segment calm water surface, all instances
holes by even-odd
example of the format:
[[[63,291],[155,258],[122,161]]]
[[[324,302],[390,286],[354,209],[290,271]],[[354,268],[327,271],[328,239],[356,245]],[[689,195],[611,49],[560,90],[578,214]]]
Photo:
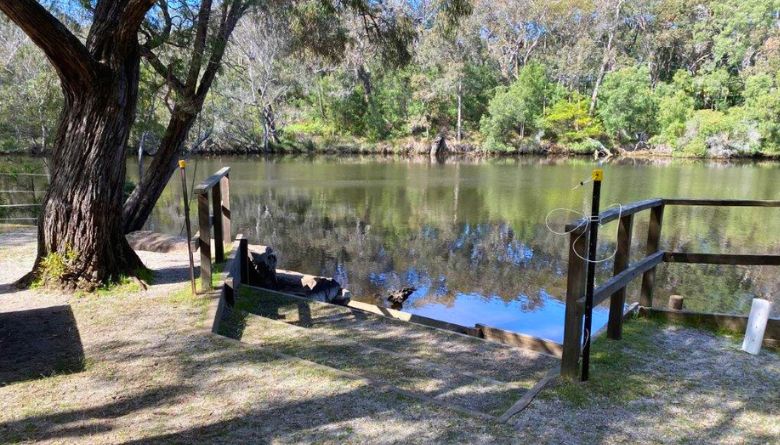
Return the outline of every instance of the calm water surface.
[[[373,157],[255,158],[193,159],[188,170],[200,180],[224,165],[231,166],[231,201],[234,232],[246,234],[252,242],[270,245],[278,252],[282,268],[335,277],[360,300],[383,305],[385,294],[409,285],[418,289],[403,307],[410,312],[464,325],[479,323],[561,341],[565,290],[567,236],[554,235],[544,223],[549,213],[550,226],[558,231],[576,215],[552,209],[565,208],[582,211],[589,205],[589,186],[572,189],[596,164],[585,159],[559,160],[532,158],[432,163],[428,161]],[[780,199],[780,164],[671,161],[658,162],[624,161],[605,164],[604,205],[655,197],[683,197]],[[780,253],[780,209],[745,208],[668,207],[663,228],[663,248],[693,252]],[[689,309],[746,314],[753,296],[780,300],[778,268],[688,265],[660,265],[656,302],[664,305],[670,293],[684,294]],[[172,182],[148,225],[149,229],[178,234],[182,228],[179,182]],[[645,212],[635,220],[633,258],[641,258],[649,214]],[[615,223],[603,227],[599,255],[606,259],[614,252]],[[594,325],[606,324],[606,309],[597,307]],[[598,267],[602,281],[613,264],[607,260]],[[628,291],[635,301],[639,285],[637,281]]]

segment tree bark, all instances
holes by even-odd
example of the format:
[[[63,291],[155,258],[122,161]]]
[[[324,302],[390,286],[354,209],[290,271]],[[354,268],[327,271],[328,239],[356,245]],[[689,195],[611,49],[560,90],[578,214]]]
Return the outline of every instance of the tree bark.
[[[93,12],[93,23],[85,45],[69,32],[67,28],[34,0],[0,0],[0,10],[19,26],[44,53],[57,72],[64,94],[64,108],[61,114],[52,151],[50,185],[44,199],[38,225],[38,251],[33,271],[18,283],[24,285],[39,277],[51,285],[92,290],[98,285],[117,280],[124,275],[135,275],[143,265],[124,237],[121,223],[123,191],[126,169],[126,147],[137,104],[140,58],[137,33],[144,16],[155,0],[98,1]],[[62,268],[53,268],[50,259],[59,258]]]
[[[459,144],[462,138],[462,81],[459,80],[457,86],[457,130],[456,139]]]
[[[189,132],[197,119],[195,114],[185,112],[180,106],[175,106],[158,151],[153,158],[146,173],[136,186],[124,205],[123,212],[123,229],[125,233],[141,230],[152,211],[156,203],[176,169],[179,154],[181,153]]]

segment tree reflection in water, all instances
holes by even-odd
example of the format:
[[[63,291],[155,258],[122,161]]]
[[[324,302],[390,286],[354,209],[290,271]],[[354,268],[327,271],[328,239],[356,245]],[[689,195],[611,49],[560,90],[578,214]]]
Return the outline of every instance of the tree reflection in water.
[[[201,159],[198,174],[204,177],[224,164],[232,166],[231,199],[234,229],[248,235],[252,241],[273,246],[279,254],[280,267],[335,277],[350,288],[359,300],[385,305],[387,292],[408,286],[418,288],[404,305],[405,310],[465,325],[481,323],[561,340],[568,238],[553,234],[543,225],[546,214],[555,207],[582,209],[588,201],[587,188],[571,191],[571,186],[587,176],[593,165],[589,160],[563,160],[531,158],[439,163],[390,158],[315,158]],[[604,204],[632,201],[656,196],[777,199],[778,163],[638,162],[613,163],[606,168]],[[776,253],[780,252],[780,219],[778,209],[669,207],[664,220],[663,248],[694,252]],[[659,267],[656,304],[663,305],[671,292],[685,295],[687,307],[697,310],[746,313],[752,297],[777,298],[780,288],[776,267],[689,266],[674,264]],[[163,195],[148,228],[177,234],[182,226],[176,184]],[[642,214],[636,218],[632,260],[643,256],[648,215]],[[614,223],[603,228],[598,257],[608,257],[614,251]],[[612,268],[612,261],[599,264],[597,280],[605,280]],[[553,218],[557,228],[573,216],[560,213]],[[594,321],[598,325],[607,321],[601,308]],[[638,280],[629,289],[629,295],[637,296]],[[724,187],[720,184],[739,184],[739,187]]]

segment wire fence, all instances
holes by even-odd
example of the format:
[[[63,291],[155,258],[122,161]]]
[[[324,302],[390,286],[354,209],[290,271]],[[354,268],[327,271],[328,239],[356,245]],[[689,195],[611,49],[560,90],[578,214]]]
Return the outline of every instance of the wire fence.
[[[47,189],[50,176],[44,173],[15,173],[0,172],[0,184],[3,188],[0,192],[0,224],[14,224],[29,223],[34,224],[37,220],[41,209],[40,197]],[[37,178],[46,178],[45,183]]]

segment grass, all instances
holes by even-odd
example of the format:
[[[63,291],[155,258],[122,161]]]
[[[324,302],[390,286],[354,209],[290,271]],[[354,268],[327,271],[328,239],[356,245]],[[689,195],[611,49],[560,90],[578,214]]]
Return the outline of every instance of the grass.
[[[84,352],[83,371],[69,373],[72,363],[66,359],[55,365],[51,377],[19,381],[0,388],[0,442],[105,443],[143,442],[302,443],[346,444],[371,443],[641,443],[777,443],[780,436],[780,355],[766,352],[754,356],[740,352],[736,341],[704,331],[637,318],[625,324],[622,342],[599,338],[593,345],[591,380],[586,383],[562,383],[544,390],[526,410],[511,419],[509,425],[480,419],[382,389],[364,380],[292,356],[363,372],[423,391],[432,377],[443,381],[434,384],[455,384],[444,371],[437,377],[412,363],[398,363],[366,352],[361,363],[359,345],[371,345],[415,356],[452,370],[463,357],[450,342],[434,341],[418,332],[406,336],[396,329],[400,322],[367,322],[359,332],[352,326],[304,329],[276,322],[247,328],[267,341],[243,345],[207,333],[210,324],[203,316],[208,298],[190,296],[188,281],[172,284],[156,284],[145,292],[120,293],[113,298],[85,298],[43,289],[10,292],[0,299],[0,312],[13,312],[54,305],[71,306]],[[513,356],[489,355],[490,344],[473,340],[484,348],[465,350],[472,373],[489,371],[495,379],[509,378],[520,363]],[[290,318],[297,310],[279,300],[279,313]],[[0,255],[0,273],[11,268],[6,255]],[[511,403],[488,394],[494,407]],[[334,356],[349,351],[350,360]],[[463,391],[483,390],[464,384]],[[456,402],[460,392],[445,397]]]
[[[647,334],[647,330],[659,328],[658,323],[642,318],[638,318],[624,325],[622,341],[609,340],[604,336],[597,338],[592,347],[590,374],[594,377],[586,384],[575,382],[561,382],[546,397],[558,397],[579,408],[597,398],[606,398],[613,402],[624,403],[650,396],[663,389],[659,387],[658,382],[647,375],[625,373],[629,369],[635,369],[646,362],[648,357],[657,357],[665,352]],[[630,345],[630,350],[626,350],[626,345]]]
[[[653,319],[638,318],[624,324],[623,340],[616,341],[600,337],[592,346],[590,377],[588,382],[559,382],[541,393],[535,402],[513,421],[525,431],[538,431],[537,423],[545,423],[547,441],[553,443],[775,443],[780,436],[780,398],[780,357],[776,352],[764,350],[756,356],[741,352],[735,338],[722,336],[711,331],[661,323]]]

